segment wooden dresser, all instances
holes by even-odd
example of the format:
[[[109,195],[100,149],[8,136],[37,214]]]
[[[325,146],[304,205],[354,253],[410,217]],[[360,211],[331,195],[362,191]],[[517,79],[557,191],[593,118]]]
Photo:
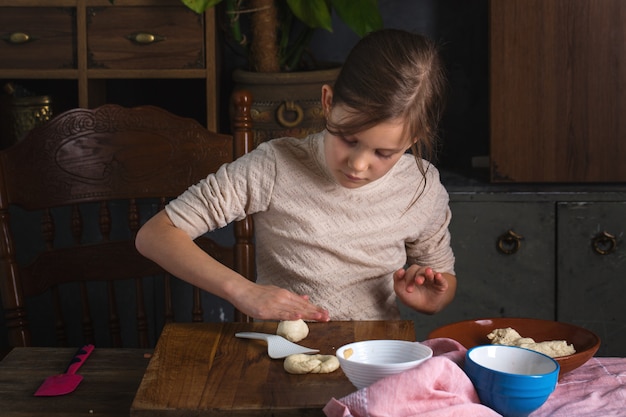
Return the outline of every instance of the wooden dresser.
[[[172,112],[186,104],[198,110],[208,128],[218,130],[218,101],[215,26],[215,15],[213,7],[201,16],[186,8],[179,0],[115,0],[113,5],[109,0],[0,0],[0,83],[14,82],[42,94],[51,95],[57,113],[72,107],[95,107],[106,102],[119,102],[116,96],[133,96],[133,101],[128,105],[153,104],[155,98],[178,93],[177,99],[169,100]],[[143,86],[141,94],[130,90],[139,85]],[[181,114],[192,117],[196,114]]]
[[[626,174],[624,137],[626,133],[626,125],[622,121],[626,98],[621,84],[626,76],[626,33],[623,28],[626,11],[626,3],[622,0],[607,0],[596,2],[585,0],[491,0],[489,4],[490,34],[489,42],[490,68],[491,180],[495,182],[540,183],[589,183],[626,182]]]

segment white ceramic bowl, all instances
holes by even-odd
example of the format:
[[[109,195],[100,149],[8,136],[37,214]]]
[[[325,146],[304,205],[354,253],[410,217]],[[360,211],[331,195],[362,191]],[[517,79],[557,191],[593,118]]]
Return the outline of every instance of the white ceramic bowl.
[[[432,356],[433,352],[429,347],[417,342],[412,342],[400,340],[370,340],[347,344],[341,347],[335,352],[343,371],[354,386],[359,389],[366,387],[383,378],[414,368]]]

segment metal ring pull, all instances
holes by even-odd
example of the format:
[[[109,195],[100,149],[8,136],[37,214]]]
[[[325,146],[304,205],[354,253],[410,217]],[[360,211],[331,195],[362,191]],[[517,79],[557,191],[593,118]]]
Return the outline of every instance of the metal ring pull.
[[[32,41],[36,39],[28,34],[23,32],[13,32],[4,36],[2,39],[11,44],[17,45],[20,44],[24,44]]]
[[[127,40],[128,39],[135,43],[140,44],[150,44],[161,41],[165,41],[166,37],[145,32],[136,32],[127,36]]]
[[[290,128],[298,126],[303,120],[304,116],[304,112],[301,106],[296,103],[292,101],[285,101],[278,107],[276,116],[279,123],[284,127]],[[287,113],[295,113],[296,116],[294,120],[287,120],[285,117]]]
[[[499,237],[497,241],[497,248],[499,252],[506,255],[510,255],[516,253],[520,249],[523,236],[520,235],[511,230],[509,230]]]
[[[605,231],[604,231],[595,236],[592,240],[592,247],[595,252],[600,255],[607,255],[615,251],[617,245],[617,241],[615,236]]]

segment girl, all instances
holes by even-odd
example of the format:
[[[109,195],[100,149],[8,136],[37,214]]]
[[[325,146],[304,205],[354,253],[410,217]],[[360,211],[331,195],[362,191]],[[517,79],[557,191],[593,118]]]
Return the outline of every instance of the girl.
[[[327,122],[326,130],[303,139],[285,138],[271,140],[193,186],[146,223],[137,234],[136,243],[138,250],[176,276],[229,301],[242,312],[257,319],[286,320],[382,320],[399,318],[396,297],[412,309],[429,314],[439,311],[453,299],[456,288],[453,253],[450,247],[448,195],[439,180],[438,171],[426,160],[432,157],[444,93],[444,80],[442,63],[433,43],[421,36],[389,29],[374,32],[361,39],[348,56],[334,87],[323,85],[320,98]],[[257,256],[257,282],[252,282],[213,259],[193,243],[193,239],[210,230],[222,227],[253,214]]]

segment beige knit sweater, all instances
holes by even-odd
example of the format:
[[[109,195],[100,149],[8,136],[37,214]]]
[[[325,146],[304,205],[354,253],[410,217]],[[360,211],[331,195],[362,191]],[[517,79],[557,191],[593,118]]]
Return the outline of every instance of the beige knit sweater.
[[[417,263],[431,267],[438,271],[454,273],[454,257],[450,247],[448,194],[440,182],[437,170],[431,165],[428,169],[425,182],[418,169],[414,157],[407,154],[381,179],[356,189],[347,189],[337,184],[325,164],[322,132],[303,139],[286,138],[269,141],[195,185],[167,206],[166,210],[175,225],[184,230],[193,238],[250,214],[254,214],[258,283],[276,285],[298,293],[309,295],[312,302],[329,310],[331,320],[358,320],[397,319],[399,315],[393,290],[392,273],[407,263]]]

